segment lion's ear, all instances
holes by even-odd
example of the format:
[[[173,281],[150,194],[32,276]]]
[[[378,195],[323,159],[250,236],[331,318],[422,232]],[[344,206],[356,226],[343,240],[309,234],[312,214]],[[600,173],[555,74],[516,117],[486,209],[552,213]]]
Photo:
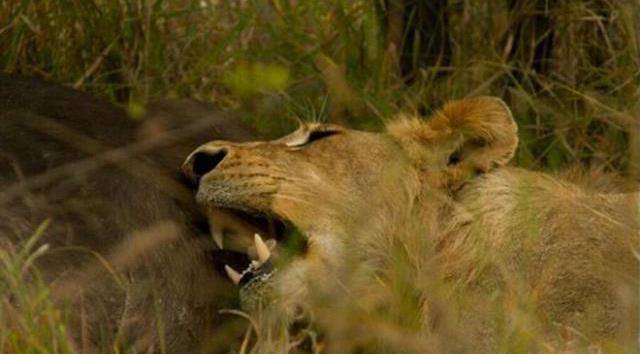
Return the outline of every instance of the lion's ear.
[[[440,186],[455,187],[477,174],[489,171],[496,167],[504,165],[513,157],[518,143],[517,128],[509,109],[501,99],[493,97],[479,97],[448,102],[441,110],[435,112],[426,122],[416,118],[401,117],[388,125],[388,132],[398,138],[406,148],[414,162],[426,173],[429,180]]]

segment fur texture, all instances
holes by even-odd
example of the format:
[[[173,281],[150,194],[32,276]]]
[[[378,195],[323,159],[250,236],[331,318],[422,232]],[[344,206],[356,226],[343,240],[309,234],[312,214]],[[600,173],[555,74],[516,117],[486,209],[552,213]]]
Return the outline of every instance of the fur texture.
[[[637,314],[638,262],[638,192],[605,193],[544,174],[506,166],[517,147],[517,129],[507,106],[497,98],[484,97],[451,102],[427,120],[402,115],[392,122],[384,134],[367,133],[330,125],[312,124],[276,141],[237,144],[217,140],[201,146],[186,160],[185,171],[200,182],[197,199],[200,203],[280,216],[295,225],[308,241],[307,253],[282,266],[268,285],[270,292],[260,292],[263,304],[248,309],[260,323],[257,351],[288,351],[297,346],[289,326],[303,316],[317,324],[326,336],[325,349],[330,352],[374,351],[421,352],[580,350],[592,345],[633,350],[638,327]],[[204,156],[222,156],[215,164],[194,170],[194,162]]]
[[[41,278],[67,321],[51,325],[66,328],[70,344],[79,352],[126,351],[184,353],[200,353],[210,347],[219,327],[219,308],[230,306],[230,287],[213,270],[211,255],[214,245],[208,234],[207,221],[196,208],[190,190],[181,181],[178,168],[185,155],[214,134],[222,138],[246,140],[254,136],[233,118],[209,105],[193,101],[165,101],[149,106],[145,124],[140,126],[120,109],[82,92],[32,78],[0,75],[0,250],[4,255],[19,251],[28,241],[36,228],[46,219],[51,220],[34,249],[47,243],[51,248],[34,262],[36,270],[25,272],[25,284],[17,284],[27,289]],[[22,329],[21,324],[30,322],[28,309],[20,307],[12,288],[2,295],[3,329]],[[237,229],[245,221],[235,216],[217,214],[212,223],[219,228],[222,216]],[[18,330],[12,336],[22,337]],[[13,350],[10,344],[2,350]],[[25,338],[38,334],[28,333]]]

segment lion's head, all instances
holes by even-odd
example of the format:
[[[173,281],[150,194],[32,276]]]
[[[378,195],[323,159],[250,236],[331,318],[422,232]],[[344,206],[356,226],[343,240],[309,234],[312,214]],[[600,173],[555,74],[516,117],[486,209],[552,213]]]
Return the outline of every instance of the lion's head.
[[[187,159],[183,167],[186,174],[198,183],[197,199],[201,204],[240,210],[248,213],[269,215],[289,221],[305,233],[334,231],[339,219],[360,220],[360,212],[383,208],[390,199],[408,201],[424,183],[441,190],[457,188],[471,177],[507,163],[514,154],[517,144],[517,129],[509,110],[499,98],[482,97],[451,102],[435,113],[426,121],[414,117],[402,116],[390,123],[386,132],[372,133],[348,129],[337,125],[313,123],[304,125],[294,132],[280,139],[265,142],[235,143],[224,141],[212,141],[196,149]]]

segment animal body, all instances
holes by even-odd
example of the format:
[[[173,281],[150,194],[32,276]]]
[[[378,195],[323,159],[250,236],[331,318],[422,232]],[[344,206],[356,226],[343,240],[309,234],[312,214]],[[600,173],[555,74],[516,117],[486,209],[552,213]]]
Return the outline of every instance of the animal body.
[[[29,343],[29,327],[22,327],[29,310],[15,300],[40,278],[65,321],[53,326],[65,326],[74,350],[81,352],[101,352],[117,350],[182,353],[220,350],[214,342],[224,316],[217,311],[232,304],[228,289],[214,270],[212,252],[217,252],[209,233],[208,219],[195,207],[188,185],[184,184],[178,168],[186,154],[214,134],[222,138],[247,140],[256,136],[233,116],[207,104],[190,100],[158,102],[147,108],[147,116],[143,123],[134,122],[123,110],[82,92],[32,78],[0,74],[0,251],[15,260],[41,224],[46,226],[31,252],[46,244],[49,250],[38,257],[34,267],[26,268],[24,283],[3,288],[2,331],[13,331],[18,343]],[[231,213],[217,210],[213,226],[221,228],[222,217],[235,227],[251,229],[250,225]],[[0,350],[19,350],[18,344]]]
[[[241,285],[245,308],[257,321],[257,352],[294,352],[304,346],[329,352],[514,352],[612,350],[633,352],[638,349],[639,192],[586,188],[568,180],[507,165],[518,147],[517,127],[506,104],[498,98],[482,97],[450,102],[427,119],[404,115],[390,122],[383,133],[362,132],[328,124],[307,124],[288,136],[273,141],[240,143],[212,140],[193,151],[183,166],[186,174],[198,184],[196,199],[202,206],[220,206],[255,215],[271,215],[296,228],[308,244],[304,253],[288,261],[280,262],[267,250],[247,270],[227,268],[232,279]],[[298,323],[313,323],[300,332]],[[264,263],[270,265],[266,273],[259,270]],[[256,238],[257,248],[264,248],[260,238]]]

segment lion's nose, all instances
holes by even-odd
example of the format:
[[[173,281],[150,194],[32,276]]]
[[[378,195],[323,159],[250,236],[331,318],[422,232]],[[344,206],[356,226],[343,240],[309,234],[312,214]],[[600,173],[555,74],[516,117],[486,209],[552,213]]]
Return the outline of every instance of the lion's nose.
[[[197,184],[201,177],[213,170],[221,163],[228,153],[227,149],[223,147],[216,148],[208,147],[200,149],[190,155],[182,166],[183,173],[194,182]]]

